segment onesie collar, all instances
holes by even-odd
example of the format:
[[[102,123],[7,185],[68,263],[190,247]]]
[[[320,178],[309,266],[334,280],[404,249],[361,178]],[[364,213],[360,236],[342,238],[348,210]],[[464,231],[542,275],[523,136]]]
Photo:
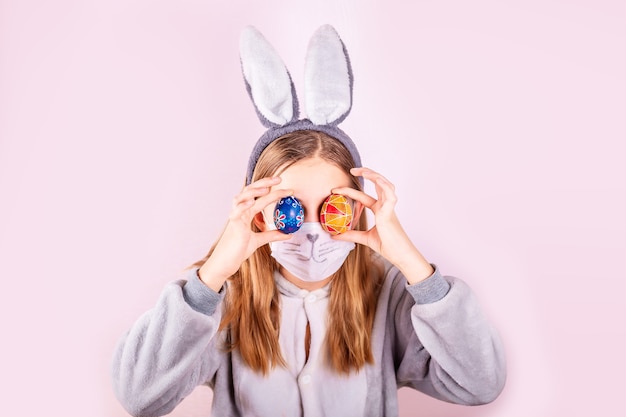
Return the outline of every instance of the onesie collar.
[[[327,284],[323,287],[319,289],[312,291],[305,290],[298,287],[294,284],[286,279],[278,270],[274,270],[274,280],[281,294],[289,297],[300,298],[305,298],[310,294],[314,294],[317,299],[324,298],[328,297],[332,281]]]

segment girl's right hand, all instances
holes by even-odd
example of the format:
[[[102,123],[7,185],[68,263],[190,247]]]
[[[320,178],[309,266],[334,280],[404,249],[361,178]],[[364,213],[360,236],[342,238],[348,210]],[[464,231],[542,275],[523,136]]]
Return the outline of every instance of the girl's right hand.
[[[217,292],[221,289],[225,281],[237,271],[245,260],[251,256],[253,252],[261,246],[273,241],[288,240],[291,236],[276,230],[267,230],[260,232],[254,232],[251,228],[251,224],[255,217],[266,207],[282,198],[293,194],[293,190],[277,189],[271,189],[282,181],[280,177],[269,177],[257,181],[243,188],[242,192],[234,198],[233,207],[224,231],[210,256],[200,269],[198,273],[201,280],[212,289]]]

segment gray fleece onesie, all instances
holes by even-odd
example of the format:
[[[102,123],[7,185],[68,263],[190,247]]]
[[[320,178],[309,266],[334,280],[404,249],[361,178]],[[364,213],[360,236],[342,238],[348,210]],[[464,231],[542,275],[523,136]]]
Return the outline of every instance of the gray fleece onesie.
[[[189,271],[187,279],[168,284],[154,308],[142,316],[119,343],[114,354],[112,370],[114,390],[122,405],[134,416],[160,416],[168,413],[199,384],[206,384],[213,389],[212,416],[303,416],[307,417],[336,416],[398,416],[397,387],[408,386],[445,401],[470,405],[487,403],[495,399],[503,388],[506,374],[503,348],[496,332],[486,320],[470,288],[460,279],[442,276],[438,270],[426,280],[410,286],[398,269],[386,263],[385,280],[378,301],[373,331],[372,345],[375,363],[347,376],[337,375],[327,367],[322,357],[329,286],[311,292],[299,289],[276,272],[275,277],[281,296],[281,328],[279,342],[288,366],[275,368],[267,377],[255,372],[244,365],[237,351],[230,353],[223,350],[224,332],[218,332],[223,294],[212,291],[198,279],[196,270]],[[309,358],[305,358],[304,335],[306,322],[310,323],[311,340]]]

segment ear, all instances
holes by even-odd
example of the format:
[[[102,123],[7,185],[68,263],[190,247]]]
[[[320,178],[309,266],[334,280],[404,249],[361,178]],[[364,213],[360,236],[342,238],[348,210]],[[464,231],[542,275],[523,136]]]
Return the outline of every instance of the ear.
[[[249,26],[242,31],[240,38],[240,55],[242,70],[248,93],[255,107],[259,118],[265,127],[277,127],[298,119],[298,103],[293,82],[282,60],[275,50],[256,28]]]
[[[262,212],[259,212],[254,216],[253,221],[254,225],[261,231],[264,232],[270,229],[268,227],[265,221]]]
[[[352,93],[353,79],[351,67],[348,55],[344,45],[335,29],[329,25],[324,25],[317,30],[312,37],[309,44],[305,64],[305,75],[304,79],[305,93],[305,104],[308,118],[316,125],[336,125],[343,121],[350,111],[352,102]]]
[[[353,208],[352,206],[353,212],[353,216],[352,223],[353,227],[358,224],[360,217],[363,213],[364,205],[358,201],[354,200],[353,201]],[[354,230],[353,228],[351,229]]]

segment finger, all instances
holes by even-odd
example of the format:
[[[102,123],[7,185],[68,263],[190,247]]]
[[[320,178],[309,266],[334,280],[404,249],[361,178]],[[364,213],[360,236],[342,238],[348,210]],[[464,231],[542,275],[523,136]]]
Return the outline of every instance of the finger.
[[[390,203],[395,204],[397,200],[395,192],[395,187],[388,181],[383,177],[378,177],[376,180],[376,191],[382,204]]]
[[[331,236],[333,240],[344,241],[365,245],[367,246],[368,238],[368,232],[364,231],[349,230],[343,233]]]
[[[254,205],[255,201],[253,198],[248,200],[240,201],[234,205],[229,215],[229,220],[236,220],[241,219],[245,216],[247,222],[247,217],[250,217],[250,222],[254,214],[250,215],[249,209]]]
[[[245,187],[244,186],[244,191],[245,189],[270,187],[280,183],[283,180],[279,177],[266,177],[252,183]]]
[[[256,234],[259,247],[265,244],[276,241],[282,241],[291,239],[291,235],[283,233],[277,230],[272,230],[268,231],[262,232],[257,232]]]
[[[268,177],[257,181],[243,188],[240,194],[234,198],[234,205],[249,199],[253,199],[268,193],[271,189],[271,187],[278,184],[283,180],[279,177]]]
[[[254,200],[260,197],[269,193],[271,189],[268,187],[261,187],[255,188],[246,189],[243,191],[233,199],[233,206],[249,200]]]
[[[269,205],[277,202],[282,198],[293,195],[293,189],[275,189],[265,195],[260,197],[255,200],[254,206],[255,214],[259,212],[265,208]]]
[[[390,203],[393,205],[397,202],[397,198],[395,194],[395,186],[390,181],[380,174],[368,168],[363,167],[361,168],[354,168],[350,170],[353,175],[361,175],[366,179],[374,183],[378,200],[382,205],[386,205]]]
[[[340,194],[350,198],[359,202],[365,206],[365,207],[370,208],[375,204],[377,200],[363,192],[359,190],[349,187],[341,187],[330,190],[335,194]]]
[[[285,189],[278,189],[272,191],[261,197],[255,199],[251,198],[240,201],[236,204],[234,206],[229,217],[232,220],[240,219],[246,223],[250,222],[256,214],[262,211],[262,210],[273,202],[277,202],[279,199],[293,194],[293,190]]]
[[[365,167],[361,167],[357,168],[352,168],[350,171],[352,175],[357,176],[361,176],[377,185],[381,180],[386,183],[390,185],[394,190],[395,188],[391,182],[382,175],[375,171]]]

